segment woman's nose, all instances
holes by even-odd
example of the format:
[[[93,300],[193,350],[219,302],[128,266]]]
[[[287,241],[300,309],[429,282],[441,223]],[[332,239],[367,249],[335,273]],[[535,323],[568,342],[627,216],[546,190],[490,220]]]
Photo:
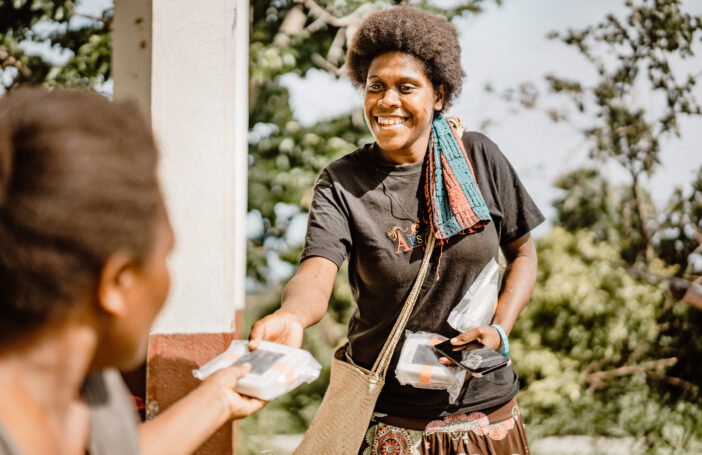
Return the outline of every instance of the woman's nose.
[[[381,106],[390,107],[399,105],[399,98],[398,93],[394,90],[391,89],[384,92],[382,98],[377,102]]]

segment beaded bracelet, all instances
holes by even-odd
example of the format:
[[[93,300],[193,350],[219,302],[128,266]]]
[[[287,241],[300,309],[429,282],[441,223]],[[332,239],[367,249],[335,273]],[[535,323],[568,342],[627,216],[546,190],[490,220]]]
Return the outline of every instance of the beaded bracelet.
[[[503,352],[502,352],[504,356],[508,356],[510,347],[509,346],[509,341],[507,335],[505,331],[500,325],[496,324],[492,324],[489,326],[495,328],[498,332],[500,336],[502,342]]]

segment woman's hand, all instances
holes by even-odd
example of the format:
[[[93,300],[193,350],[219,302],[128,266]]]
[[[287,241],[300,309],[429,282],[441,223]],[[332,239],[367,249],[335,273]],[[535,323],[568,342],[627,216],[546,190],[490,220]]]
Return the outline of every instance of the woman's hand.
[[[478,326],[451,339],[451,345],[463,345],[475,340],[494,350],[498,351],[501,344],[501,338],[499,333],[496,328],[489,326]]]
[[[262,340],[274,342],[298,348],[302,345],[304,329],[318,322],[325,315],[338,269],[335,263],[328,259],[321,257],[312,257],[303,261],[295,276],[289,281],[284,290],[280,309],[256,322],[252,327],[249,337],[249,348],[253,350],[257,348]]]
[[[478,326],[451,339],[451,344],[455,346],[463,345],[476,340],[488,347],[498,352],[501,344],[501,338],[496,328],[489,326]],[[440,357],[439,362],[448,366],[453,366],[456,364],[453,361],[446,357]]]
[[[201,387],[210,388],[214,389],[220,396],[229,414],[227,420],[243,418],[261,409],[266,403],[265,401],[258,399],[241,395],[234,390],[238,380],[250,372],[251,368],[249,363],[244,365],[221,369],[213,374],[203,381]]]
[[[301,347],[303,338],[304,326],[294,314],[282,309],[280,309],[253,324],[249,337],[249,347],[252,351],[257,348],[262,340],[278,343],[297,348]]]

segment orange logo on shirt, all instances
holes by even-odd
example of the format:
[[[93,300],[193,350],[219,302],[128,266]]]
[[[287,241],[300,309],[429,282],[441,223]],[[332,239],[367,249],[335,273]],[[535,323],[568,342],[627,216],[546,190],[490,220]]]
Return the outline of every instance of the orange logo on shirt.
[[[424,244],[425,233],[418,233],[419,225],[418,220],[406,229],[396,226],[386,233],[396,245],[396,254],[404,253]]]

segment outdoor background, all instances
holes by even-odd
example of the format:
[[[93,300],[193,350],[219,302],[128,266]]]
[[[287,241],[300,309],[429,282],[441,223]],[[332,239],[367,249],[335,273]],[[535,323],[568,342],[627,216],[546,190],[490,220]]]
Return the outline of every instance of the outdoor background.
[[[467,79],[451,113],[463,116],[470,128],[488,134],[507,156],[549,220],[536,230],[540,263],[536,291],[511,335],[514,363],[523,385],[519,398],[535,453],[619,453],[702,454],[702,310],[692,305],[702,277],[702,124],[698,78],[702,75],[702,1],[507,0],[423,1],[409,2],[447,16],[458,29]],[[277,0],[251,2],[248,263],[246,331],[252,322],[278,307],[282,287],[297,266],[314,179],[325,164],[371,140],[359,108],[363,96],[351,87],[341,68],[348,36],[365,13],[392,5],[391,1]],[[0,93],[24,83],[89,88],[111,96],[110,68],[112,3],[106,0],[64,1],[0,0]],[[315,412],[327,383],[329,353],[344,340],[346,322],[354,308],[344,269],[336,282],[328,316],[307,332],[305,346],[326,366],[321,379],[277,400],[242,423],[241,454],[286,453],[284,446],[295,442]]]

